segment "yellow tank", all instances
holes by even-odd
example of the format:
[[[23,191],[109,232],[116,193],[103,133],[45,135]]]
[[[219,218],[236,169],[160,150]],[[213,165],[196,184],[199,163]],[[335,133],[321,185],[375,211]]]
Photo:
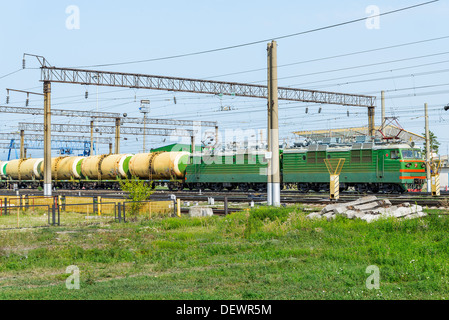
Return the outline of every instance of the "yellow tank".
[[[55,180],[62,180],[79,179],[81,176],[81,167],[82,161],[86,158],[82,157],[59,157],[54,159],[53,157],[51,167],[52,165],[52,178]]]
[[[189,153],[185,152],[163,152],[161,153],[157,152],[153,153],[137,154],[132,157],[129,164],[129,171],[131,175],[139,178],[153,180],[158,180],[181,179],[184,177],[186,165],[189,158]]]
[[[81,172],[82,176],[86,177],[92,180],[108,180],[120,178],[126,178],[128,174],[128,163],[132,156],[128,154],[123,155],[117,155],[101,155],[88,157],[84,159],[81,165]]]
[[[38,180],[43,178],[43,173],[41,169],[41,163],[43,163],[43,159],[20,159],[14,160],[9,162],[6,168],[6,173],[11,179],[16,180],[34,180],[34,179]]]

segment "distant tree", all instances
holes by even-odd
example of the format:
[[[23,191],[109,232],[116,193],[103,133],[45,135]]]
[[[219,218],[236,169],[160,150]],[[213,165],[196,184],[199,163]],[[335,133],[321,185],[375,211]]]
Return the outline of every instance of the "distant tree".
[[[429,131],[430,149],[431,153],[435,153],[438,154],[440,144],[441,143],[437,141],[437,136],[431,131]],[[425,141],[423,148],[423,154],[426,155],[426,151],[427,145]],[[425,136],[425,133],[422,135]]]

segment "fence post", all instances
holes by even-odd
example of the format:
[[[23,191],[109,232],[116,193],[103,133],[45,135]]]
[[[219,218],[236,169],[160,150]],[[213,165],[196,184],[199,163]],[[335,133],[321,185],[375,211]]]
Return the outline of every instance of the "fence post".
[[[95,215],[96,214],[98,209],[97,206],[97,198],[95,195],[93,198],[93,212],[91,212]]]
[[[126,206],[125,208],[126,203],[124,201],[123,206],[123,222],[126,223]]]
[[[19,223],[20,217],[20,202],[19,205],[17,207],[17,228],[20,228],[20,221]]]
[[[4,203],[5,209],[5,215],[8,215],[8,198],[5,197]]]
[[[101,196],[97,196],[97,203],[98,215],[101,216],[102,212],[101,199],[102,201]]]
[[[62,202],[61,206],[63,207],[61,209],[64,213],[66,210],[66,198],[65,196],[61,196],[61,202]]]
[[[181,207],[180,200],[178,197],[177,202],[177,207],[176,205],[177,211],[177,216],[180,217],[181,217]]]
[[[225,214],[227,217],[228,213],[228,199],[226,195],[224,198],[224,208]]]
[[[19,198],[19,205],[24,213],[25,210],[24,201],[24,196],[20,195]]]
[[[27,211],[29,208],[29,197],[30,196],[26,195],[24,196],[25,208]]]
[[[54,226],[56,223],[55,219],[56,220],[55,214],[56,216],[56,208],[54,203],[52,206],[52,225]]]
[[[121,203],[116,204],[118,205],[118,220],[120,224],[121,222]]]

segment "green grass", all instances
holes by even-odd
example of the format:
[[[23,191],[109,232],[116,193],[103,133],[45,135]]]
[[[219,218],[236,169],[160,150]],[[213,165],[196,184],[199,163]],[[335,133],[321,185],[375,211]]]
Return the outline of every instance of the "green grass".
[[[447,299],[449,295],[449,216],[436,215],[414,220],[382,220],[370,224],[341,218],[331,221],[306,219],[301,206],[277,209],[260,208],[223,217],[197,218],[168,218],[121,224],[100,220],[91,225],[74,223],[61,227],[0,231],[0,299],[285,299]],[[74,264],[80,269],[80,290],[69,290],[65,288],[66,268]],[[369,275],[365,270],[373,264],[380,269],[380,290],[368,290],[365,284]]]

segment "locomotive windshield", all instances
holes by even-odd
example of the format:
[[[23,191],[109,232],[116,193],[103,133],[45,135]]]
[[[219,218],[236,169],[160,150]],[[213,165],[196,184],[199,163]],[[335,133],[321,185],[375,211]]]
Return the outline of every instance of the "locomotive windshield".
[[[402,155],[403,159],[421,159],[422,157],[421,152],[417,150],[402,150]]]

